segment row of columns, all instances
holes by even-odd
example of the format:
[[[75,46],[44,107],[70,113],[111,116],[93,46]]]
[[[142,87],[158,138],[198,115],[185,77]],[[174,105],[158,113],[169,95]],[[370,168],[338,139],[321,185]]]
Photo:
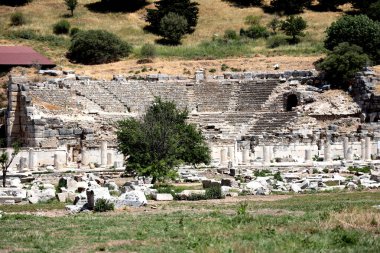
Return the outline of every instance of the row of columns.
[[[222,148],[220,151],[220,157],[221,165],[226,165],[231,160],[234,164],[236,160],[234,147],[231,146],[227,148]],[[366,161],[371,160],[372,148],[371,137],[365,137],[365,139],[361,140],[361,159]],[[353,161],[353,147],[350,145],[348,137],[343,137],[343,156],[344,160],[349,161]],[[324,156],[324,161],[331,162],[333,158],[330,141],[326,141],[324,144],[324,148],[323,152]],[[262,146],[263,150],[263,164],[269,164],[271,160],[272,156],[272,151],[271,146]],[[250,154],[250,149],[243,149],[242,154],[242,164],[249,164]],[[312,150],[308,147],[305,151],[305,162],[307,163],[312,161]]]

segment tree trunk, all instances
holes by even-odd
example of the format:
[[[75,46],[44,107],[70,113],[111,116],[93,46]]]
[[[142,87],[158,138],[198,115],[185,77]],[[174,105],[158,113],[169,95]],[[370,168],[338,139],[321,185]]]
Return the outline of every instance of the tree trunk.
[[[4,169],[2,170],[3,174],[2,172],[3,178],[2,177],[3,187],[5,187],[6,183],[6,170]]]
[[[151,182],[153,185],[156,183],[157,179],[154,175]]]
[[[71,14],[72,18],[74,15],[74,11],[75,10],[71,9]]]

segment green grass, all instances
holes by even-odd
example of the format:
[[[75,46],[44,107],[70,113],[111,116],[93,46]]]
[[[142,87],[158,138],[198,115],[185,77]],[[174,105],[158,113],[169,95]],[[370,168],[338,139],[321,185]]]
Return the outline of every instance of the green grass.
[[[23,215],[7,215],[0,220],[0,250],[15,252],[96,252],[100,251],[111,252],[298,252],[380,252],[379,227],[372,226],[380,221],[368,221],[368,229],[351,227],[347,228],[337,223],[332,217],[349,213],[353,210],[357,210],[358,216],[370,213],[379,219],[379,211],[370,206],[379,203],[380,192],[354,192],[356,193],[305,195],[269,202],[247,201],[243,213],[241,203],[230,204],[203,202],[173,202],[159,207],[165,212],[150,213],[142,212],[137,214],[126,212],[99,214],[83,214],[52,218]]]

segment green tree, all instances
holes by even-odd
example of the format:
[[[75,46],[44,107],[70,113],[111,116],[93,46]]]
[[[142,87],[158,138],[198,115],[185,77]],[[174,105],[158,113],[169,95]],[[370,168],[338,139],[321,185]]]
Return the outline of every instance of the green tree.
[[[298,16],[288,16],[285,21],[282,22],[281,26],[281,30],[283,30],[285,34],[292,37],[290,42],[294,43],[298,43],[299,41],[299,36],[304,36],[303,31],[307,28],[307,24],[305,20],[302,17]]]
[[[140,175],[153,177],[153,184],[158,180],[162,180],[175,175],[174,167],[184,163],[189,164],[198,164],[203,163],[208,164],[210,161],[210,151],[203,137],[194,125],[187,124],[186,119],[189,112],[177,109],[173,102],[164,102],[158,97],[154,102],[148,109],[145,115],[139,120],[131,118],[120,121],[118,125],[117,137],[118,143],[118,149],[127,157],[126,170],[136,172]]]
[[[0,155],[0,164],[2,171],[2,184],[4,188],[6,184],[6,178],[9,167],[19,152],[20,151],[20,147],[18,143],[15,143],[13,146],[13,151],[9,157],[9,154],[4,149]]]
[[[0,5],[16,6],[20,6],[25,5],[32,2],[34,0],[0,0]]]
[[[175,13],[169,13],[161,19],[160,24],[160,34],[169,42],[173,44],[179,44],[182,37],[186,34],[187,26],[187,22],[186,18]]]
[[[351,2],[354,7],[360,10],[365,10],[373,3],[377,1],[378,0],[349,0],[349,2]]]
[[[311,4],[311,0],[271,0],[270,4],[274,10],[280,13],[289,14],[294,14],[301,13],[305,7],[309,7]]]
[[[119,60],[120,58],[128,56],[132,49],[130,45],[120,39],[120,38],[113,34],[103,30],[89,30],[87,31],[80,31],[75,34],[72,38],[70,47],[67,56],[71,61],[84,64],[100,64],[114,62]]]
[[[320,62],[316,64],[317,68],[323,71],[325,75],[325,79],[338,86],[345,88],[350,80],[354,77],[356,73],[362,70],[370,61],[368,56],[364,53],[362,48],[356,45],[351,45],[346,42],[344,42],[335,47],[332,51],[328,53],[327,57]]]
[[[345,15],[332,24],[326,31],[327,35],[324,43],[327,49],[331,50],[339,44],[343,42],[347,42],[350,44],[360,45],[366,54],[376,63],[380,62],[380,23],[376,21],[372,20],[365,15],[361,15],[351,16]]]
[[[197,25],[199,9],[198,7],[198,3],[187,0],[162,0],[155,2],[156,9],[147,9],[146,22],[150,23],[147,29],[161,36],[160,30],[161,32],[161,21],[164,17],[170,13],[176,13],[177,15],[185,17],[187,24],[186,33],[192,33]]]
[[[66,5],[67,9],[71,11],[71,16],[74,16],[74,11],[76,8],[78,4],[78,0],[64,0]]]
[[[320,6],[322,10],[333,11],[335,11],[339,5],[341,5],[349,2],[349,0],[318,0],[319,4],[319,8]]]
[[[376,2],[371,4],[367,10],[366,12],[367,16],[374,20],[379,21],[380,21],[380,0],[379,0]]]

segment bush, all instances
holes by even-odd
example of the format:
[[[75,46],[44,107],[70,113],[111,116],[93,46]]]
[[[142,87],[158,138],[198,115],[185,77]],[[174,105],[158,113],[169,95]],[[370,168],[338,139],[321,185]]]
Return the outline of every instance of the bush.
[[[240,34],[241,36],[245,36],[254,39],[263,38],[267,38],[269,35],[269,33],[265,27],[258,25],[252,25],[254,26],[250,26],[247,30],[242,29],[240,30]]]
[[[283,30],[285,34],[292,37],[291,40],[292,43],[298,43],[299,41],[299,36],[304,36],[303,31],[304,30],[306,29],[307,25],[306,21],[301,17],[299,16],[288,16],[285,21],[282,22],[281,26],[281,30]]]
[[[161,35],[161,20],[170,13],[174,13],[185,18],[187,23],[186,24],[186,33],[192,33],[194,30],[197,23],[199,10],[198,3],[188,0],[162,0],[154,2],[156,9],[147,9],[146,21],[151,24],[147,28],[151,31],[160,35]]]
[[[78,63],[89,64],[100,64],[105,63],[114,62],[120,59],[120,58],[128,56],[131,51],[131,46],[127,43],[121,40],[115,35],[106,31],[102,30],[89,30],[87,31],[80,31],[72,38],[70,47],[67,55],[70,60]]]
[[[345,88],[349,80],[353,78],[357,72],[362,70],[370,61],[368,56],[364,54],[362,48],[358,46],[349,44],[346,42],[340,44],[331,52],[327,55],[327,57],[320,62],[316,64],[317,68],[321,69],[325,74],[325,78],[335,85]]]
[[[26,19],[23,13],[21,12],[16,12],[11,15],[11,25],[14,26],[20,26],[26,24]]]
[[[330,50],[332,50],[341,43],[346,42],[357,45],[361,46],[363,50],[371,59],[377,63],[380,63],[380,51],[378,50],[380,47],[380,23],[376,21],[372,20],[365,15],[349,16],[345,15],[332,24],[327,30],[327,36],[325,42],[325,47]]]
[[[374,20],[379,21],[380,21],[380,0],[379,0],[376,2],[371,4],[367,10],[366,12],[367,16]]]
[[[110,211],[114,210],[114,204],[105,199],[104,199],[100,198],[102,199],[97,199],[97,200],[94,207],[94,211],[97,212],[103,212]]]
[[[274,179],[278,181],[283,181],[283,177],[282,179],[281,174],[280,172],[276,172],[274,175]]]
[[[276,48],[280,46],[287,45],[289,44],[288,41],[287,37],[283,35],[273,35],[275,36],[271,36],[268,38],[266,43],[268,48]]]
[[[175,13],[169,13],[161,19],[160,24],[160,34],[169,42],[175,44],[179,44],[181,39],[186,33],[186,31],[188,26],[186,18]]]
[[[70,23],[68,21],[64,20],[61,20],[54,24],[53,29],[53,33],[58,35],[61,34],[68,34],[70,30]]]
[[[157,53],[156,52],[156,47],[152,44],[147,43],[142,46],[140,50],[140,56],[141,58],[150,59],[155,58]]]
[[[273,8],[275,11],[286,14],[296,14],[302,12],[305,7],[309,7],[310,6],[312,1],[310,0],[271,0],[270,4]]]
[[[16,6],[20,6],[25,5],[32,2],[34,0],[0,0],[0,5]]]
[[[238,6],[242,6],[246,7],[251,6],[261,6],[262,4],[262,0],[226,0],[233,3]]]
[[[206,189],[206,191],[205,195],[206,199],[220,199],[224,198],[222,194],[222,191],[220,186],[213,186],[211,187]]]
[[[348,2],[348,0],[318,0],[319,4],[319,6],[322,10],[331,11],[332,11],[336,10],[338,6],[344,4]]]
[[[229,40],[237,40],[239,37],[237,33],[235,33],[237,32],[231,29],[227,29],[226,31],[225,29],[224,35],[224,39]]]
[[[250,15],[245,17],[245,21],[244,23],[249,26],[256,25],[260,25],[261,16],[258,16]]]
[[[77,34],[80,30],[79,28],[75,27],[73,28],[71,28],[70,33],[71,38],[72,37]]]

